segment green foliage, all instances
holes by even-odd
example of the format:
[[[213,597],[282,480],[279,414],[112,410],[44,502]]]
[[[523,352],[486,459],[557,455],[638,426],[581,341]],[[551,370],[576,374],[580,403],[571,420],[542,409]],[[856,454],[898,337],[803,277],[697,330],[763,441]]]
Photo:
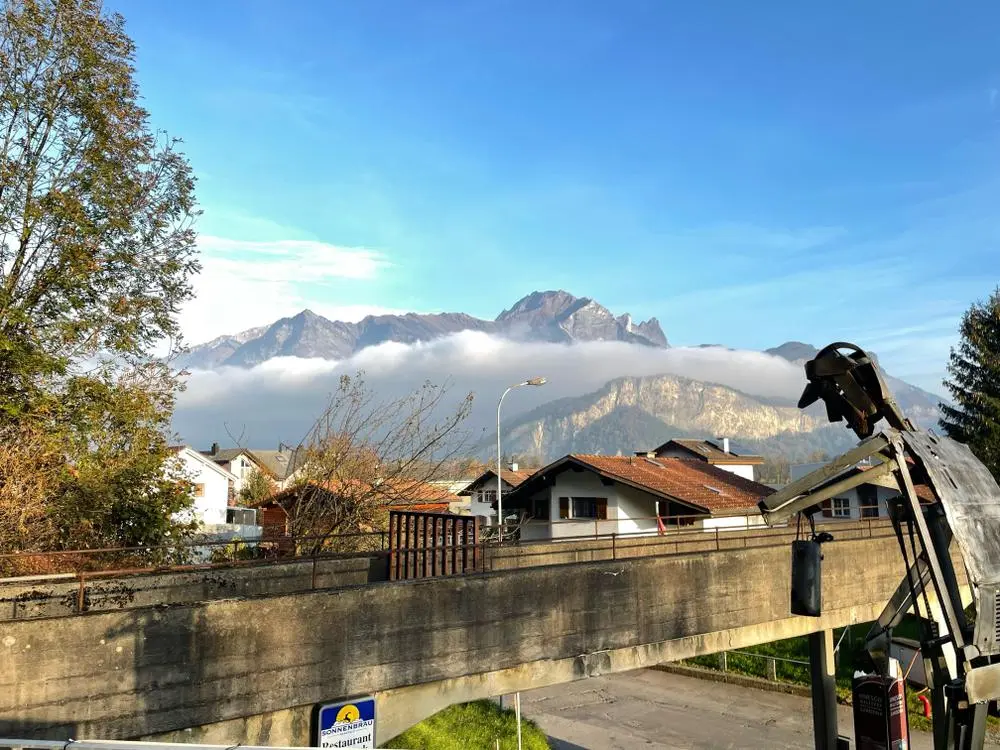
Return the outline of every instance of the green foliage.
[[[388,743],[386,748],[405,748],[409,750],[494,750],[498,738],[501,750],[516,750],[516,719],[513,711],[503,710],[493,701],[482,700],[471,703],[452,706],[421,722]],[[525,750],[547,750],[550,746],[544,733],[532,722],[522,718],[522,745]]]
[[[254,468],[243,480],[239,495],[240,502],[251,507],[256,507],[272,496],[277,490],[277,486],[266,474]]]
[[[125,379],[111,372],[68,381],[63,418],[50,420],[49,428],[61,438],[71,467],[59,492],[50,500],[50,510],[60,530],[59,546],[72,547],[161,545],[190,529],[174,518],[192,504],[191,486],[171,463],[165,434],[173,400],[172,382],[160,365],[148,365],[144,377]]]
[[[167,366],[152,360],[154,346],[178,335],[176,311],[191,295],[190,276],[198,270],[192,224],[196,215],[191,168],[172,142],[151,129],[133,77],[134,46],[119,15],[104,14],[100,0],[8,0],[0,6],[0,440],[28,439],[39,445],[44,462],[25,451],[11,451],[0,460],[4,473],[38,480],[21,482],[33,493],[29,515],[0,514],[0,546],[104,546],[160,544],[185,532],[173,517],[191,503],[190,485],[164,471],[169,452],[165,436],[178,382]]]
[[[1000,287],[992,293],[987,301],[974,303],[963,317],[960,328],[961,338],[958,348],[952,348],[948,368],[950,378],[944,382],[956,402],[954,407],[942,403],[943,418],[942,423],[948,436],[968,445],[973,452],[990,470],[995,477],[1000,481]]]

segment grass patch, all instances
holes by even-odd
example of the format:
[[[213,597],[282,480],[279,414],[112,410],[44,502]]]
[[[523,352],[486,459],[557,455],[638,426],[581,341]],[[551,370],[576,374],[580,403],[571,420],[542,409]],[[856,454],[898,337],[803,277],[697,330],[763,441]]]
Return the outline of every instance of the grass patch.
[[[502,709],[492,700],[481,700],[475,702],[451,706],[414,726],[388,743],[384,747],[411,750],[495,750],[498,738],[501,750],[517,750],[515,711]],[[532,722],[522,717],[522,745],[525,750],[548,750],[550,746],[544,733]]]
[[[777,681],[810,686],[808,639],[804,636],[741,649],[745,654],[728,653],[727,658],[727,671],[768,679],[767,660],[746,654],[755,654],[805,662],[800,664],[778,661],[775,666]],[[834,631],[834,644],[839,643],[836,668],[838,701],[850,704],[853,675],[856,669],[868,669],[867,656],[864,650],[864,639],[873,623],[863,623]],[[911,729],[930,730],[931,722],[922,716],[922,707],[916,696],[916,691],[908,687],[907,699]],[[919,625],[915,618],[908,616],[894,631],[894,635],[919,641]],[[693,658],[684,662],[716,670],[720,669],[718,654]],[[908,665],[903,664],[901,668],[906,669]]]

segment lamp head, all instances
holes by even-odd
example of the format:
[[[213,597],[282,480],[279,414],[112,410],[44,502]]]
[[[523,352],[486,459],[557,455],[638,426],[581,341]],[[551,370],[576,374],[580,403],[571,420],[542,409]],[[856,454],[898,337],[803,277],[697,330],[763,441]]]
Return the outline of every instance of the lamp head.
[[[547,379],[544,377],[535,377],[526,381],[526,385],[537,386],[541,386],[547,383]]]

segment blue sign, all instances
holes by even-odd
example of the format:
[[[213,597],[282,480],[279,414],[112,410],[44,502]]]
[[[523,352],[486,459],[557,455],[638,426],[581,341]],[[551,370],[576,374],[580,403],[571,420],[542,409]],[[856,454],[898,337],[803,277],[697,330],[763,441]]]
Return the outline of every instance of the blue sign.
[[[371,695],[333,704],[324,704],[319,707],[318,718],[318,745],[323,748],[375,748],[375,699]]]

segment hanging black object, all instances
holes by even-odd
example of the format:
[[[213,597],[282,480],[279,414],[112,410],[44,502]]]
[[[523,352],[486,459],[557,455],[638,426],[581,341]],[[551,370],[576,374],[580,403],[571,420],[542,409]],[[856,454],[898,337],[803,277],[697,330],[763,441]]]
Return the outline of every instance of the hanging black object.
[[[819,541],[813,540],[796,540],[792,542],[791,585],[791,614],[796,615],[819,617],[821,613],[821,546]]]

